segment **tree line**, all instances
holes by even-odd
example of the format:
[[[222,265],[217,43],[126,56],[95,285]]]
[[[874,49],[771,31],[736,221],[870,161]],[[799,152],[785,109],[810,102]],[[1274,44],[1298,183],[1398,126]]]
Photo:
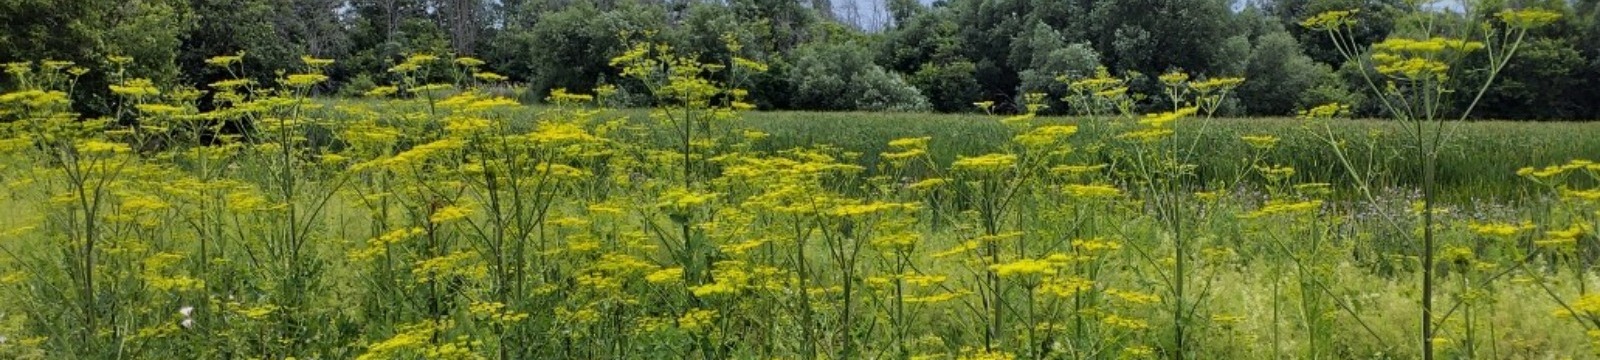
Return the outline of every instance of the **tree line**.
[[[1304,19],[1329,10],[1358,10],[1356,38],[1365,44],[1423,31],[1442,17],[1416,15],[1420,12],[1460,12],[1463,2],[1424,4],[1409,0],[941,0],[928,4],[915,0],[883,0],[881,23],[866,24],[857,16],[843,16],[833,0],[0,0],[0,62],[67,60],[88,68],[107,69],[110,55],[134,57],[126,72],[164,83],[198,87],[230,76],[204,64],[212,56],[245,52],[248,74],[270,82],[278,70],[298,68],[301,56],[336,59],[323,95],[356,95],[395,80],[386,70],[413,53],[478,57],[532,100],[558,88],[584,93],[604,84],[614,85],[621,105],[644,105],[648,98],[608,63],[637,40],[657,41],[714,63],[740,56],[769,64],[768,71],[746,79],[753,101],[762,109],[974,112],[973,103],[985,101],[1016,107],[1024,93],[1042,92],[1057,100],[1071,91],[1063,79],[1091,76],[1101,69],[1128,79],[1135,93],[1157,89],[1156,75],[1177,70],[1205,77],[1246,77],[1224,110],[1232,115],[1279,116],[1331,101],[1351,105],[1360,115],[1381,116],[1356,71],[1359,64],[1342,60],[1341,45],[1298,24]],[[1498,8],[1538,7],[1562,12],[1561,21],[1535,34],[1474,111],[1478,117],[1505,119],[1596,119],[1600,111],[1600,0],[1466,0],[1487,18]],[[86,114],[111,107],[98,93],[111,76],[97,71],[85,74],[75,96]],[[1482,74],[1466,72],[1457,76],[1466,84]],[[1070,112],[1066,105],[1053,100],[1052,111]],[[1163,107],[1159,99],[1146,99],[1147,107]],[[1460,13],[1454,21],[1478,21]]]

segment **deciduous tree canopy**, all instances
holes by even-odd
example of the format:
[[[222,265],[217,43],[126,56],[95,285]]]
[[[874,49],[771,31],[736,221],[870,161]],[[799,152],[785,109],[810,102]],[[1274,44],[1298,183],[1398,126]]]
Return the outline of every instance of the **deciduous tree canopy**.
[[[930,109],[941,111],[973,111],[972,102],[989,101],[1016,106],[1024,92],[1044,92],[1054,105],[1065,90],[1062,80],[1085,75],[1100,66],[1128,78],[1135,91],[1155,89],[1154,75],[1178,69],[1201,77],[1242,76],[1249,79],[1227,110],[1239,115],[1285,115],[1325,101],[1353,102],[1366,84],[1335,70],[1349,67],[1340,52],[1364,53],[1363,46],[1422,25],[1405,17],[1407,2],[1395,0],[1274,0],[1243,2],[1209,0],[765,0],[0,0],[0,61],[68,60],[87,65],[103,65],[112,54],[133,57],[129,72],[161,82],[202,86],[224,76],[203,63],[211,56],[244,52],[251,75],[270,77],[273,70],[293,68],[301,55],[338,59],[321,94],[358,93],[394,80],[386,70],[411,53],[481,57],[495,71],[526,87],[531,98],[541,98],[555,88],[586,92],[604,83],[630,88],[607,61],[625,50],[627,42],[647,37],[712,62],[729,59],[727,40],[739,42],[741,56],[774,64],[771,72],[755,77],[751,99],[763,108],[811,110]],[[1504,80],[1486,92],[1483,116],[1499,118],[1588,119],[1600,117],[1600,92],[1591,89],[1600,69],[1600,12],[1594,0],[1566,1],[1516,0],[1477,4],[1489,8],[1533,6],[1558,10],[1564,18],[1521,50],[1530,59],[1508,67]],[[1341,44],[1299,25],[1302,20],[1327,10],[1355,9],[1354,44]],[[89,113],[104,106],[104,74],[87,76],[77,104]],[[1422,8],[1450,12],[1461,4]],[[1046,111],[1071,112],[1063,105]]]

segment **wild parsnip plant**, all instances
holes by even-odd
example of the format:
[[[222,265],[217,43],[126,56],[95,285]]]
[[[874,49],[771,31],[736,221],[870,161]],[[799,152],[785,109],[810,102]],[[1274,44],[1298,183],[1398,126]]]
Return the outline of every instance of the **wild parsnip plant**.
[[[394,63],[385,82],[358,100],[312,99],[334,60],[307,58],[267,82],[244,72],[250,53],[217,56],[206,62],[233,77],[199,89],[166,87],[123,70],[128,58],[108,58],[108,70],[55,61],[7,64],[0,104],[0,173],[8,214],[0,221],[0,358],[232,358],[481,359],[762,358],[1025,359],[1533,358],[1593,356],[1600,333],[1600,297],[1592,288],[1600,167],[1582,160],[1520,171],[1532,196],[1506,207],[1447,207],[1435,186],[1424,186],[1416,200],[1380,187],[1386,154],[1413,151],[1430,180],[1453,135],[1445,119],[1470,109],[1445,109],[1456,58],[1489,54],[1496,70],[1510,60],[1523,33],[1552,15],[1524,9],[1493,17],[1489,41],[1399,36],[1367,49],[1347,40],[1348,15],[1332,13],[1307,22],[1336,36],[1352,57],[1370,62],[1372,84],[1407,129],[1405,147],[1334,122],[1339,104],[1307,110],[1304,129],[1331,146],[1339,172],[1278,162],[1309,134],[1290,131],[1224,132],[1242,126],[1214,118],[1243,79],[1176,72],[1158,76],[1159,94],[1133,94],[1134,74],[1061,78],[1073,94],[1063,100],[1079,118],[1040,118],[1044,95],[1026,95],[1021,114],[988,114],[977,123],[993,133],[874,138],[871,151],[821,142],[786,147],[745,121],[748,93],[739,87],[767,65],[743,56],[732,36],[723,59],[641,41],[612,62],[626,78],[590,91],[556,89],[536,108],[486,89],[509,86],[476,58],[416,53]],[[111,118],[85,119],[70,110],[78,76],[107,70],[119,107]],[[647,90],[653,107],[639,116],[600,106],[624,87]],[[1346,174],[1342,181],[1309,182],[1312,172]],[[1420,327],[1385,319],[1414,318],[1420,306],[1426,319]],[[1172,108],[1138,114],[1150,100]]]
[[[1415,206],[1415,222],[1391,216],[1382,219],[1397,228],[1414,223],[1420,245],[1415,254],[1420,272],[1420,344],[1423,359],[1433,359],[1438,346],[1450,343],[1452,338],[1439,336],[1438,325],[1448,320],[1449,313],[1436,313],[1435,298],[1441,287],[1439,251],[1445,244],[1438,235],[1441,225],[1437,194],[1438,160],[1459,123],[1468,118],[1491,84],[1515,55],[1529,31],[1559,19],[1560,13],[1538,9],[1506,9],[1489,16],[1479,13],[1480,4],[1466,3],[1462,17],[1414,10],[1407,20],[1414,23],[1410,31],[1397,33],[1369,47],[1353,41],[1354,10],[1324,12],[1304,21],[1302,25],[1313,30],[1327,33],[1344,57],[1360,65],[1358,72],[1383,109],[1397,121],[1407,125],[1403,144],[1420,163],[1414,164],[1422,174],[1420,201]],[[1339,149],[1345,141],[1332,135],[1325,122],[1319,130],[1326,134],[1323,140],[1333,147],[1360,193],[1372,203],[1378,202],[1364,173],[1372,170],[1359,168]],[[1327,118],[1338,113],[1341,105],[1331,104],[1307,111],[1307,118]],[[1481,71],[1485,76],[1480,84],[1464,84],[1457,80],[1465,71]],[[1464,109],[1453,109],[1446,106],[1447,100],[1459,92],[1471,97]],[[1488,65],[1483,69],[1464,69],[1468,56],[1484,56]],[[1467,303],[1473,288],[1454,289],[1470,294],[1459,295],[1458,303]],[[1467,356],[1476,356],[1469,345]]]

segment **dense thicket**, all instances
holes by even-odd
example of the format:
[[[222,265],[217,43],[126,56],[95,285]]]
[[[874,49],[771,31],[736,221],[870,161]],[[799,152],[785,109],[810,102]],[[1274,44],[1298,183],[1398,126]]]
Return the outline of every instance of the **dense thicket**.
[[[1227,110],[1236,115],[1286,115],[1310,105],[1337,101],[1360,106],[1367,84],[1351,74],[1334,41],[1298,25],[1301,19],[1332,9],[1360,9],[1355,37],[1366,44],[1425,25],[1401,15],[1408,2],[1395,0],[942,0],[931,3],[913,0],[239,0],[0,0],[0,62],[58,59],[102,69],[111,54],[136,58],[129,71],[137,76],[199,87],[226,76],[204,65],[206,57],[245,51],[253,74],[270,78],[271,69],[293,68],[301,55],[339,59],[324,94],[354,94],[393,80],[385,70],[412,52],[484,58],[495,71],[527,87],[530,98],[540,98],[556,87],[585,92],[603,83],[630,87],[607,62],[633,41],[648,37],[711,62],[732,59],[726,41],[738,41],[740,56],[772,63],[772,71],[749,80],[754,103],[769,109],[834,110],[928,109],[940,111],[972,111],[974,102],[991,101],[1014,108],[1022,92],[1045,92],[1058,99],[1069,90],[1059,79],[1088,74],[1099,66],[1128,77],[1137,91],[1155,90],[1154,75],[1178,69],[1204,77],[1239,76],[1249,78]],[[1492,8],[1530,5],[1559,10],[1566,16],[1520,50],[1526,61],[1514,62],[1484,97],[1477,115],[1511,119],[1600,119],[1600,83],[1600,0],[1494,0],[1478,5]],[[77,95],[86,113],[106,107],[100,95],[106,74],[89,74]],[[1052,111],[1071,111],[1053,100]],[[1455,5],[1422,6],[1433,9],[1453,9]]]

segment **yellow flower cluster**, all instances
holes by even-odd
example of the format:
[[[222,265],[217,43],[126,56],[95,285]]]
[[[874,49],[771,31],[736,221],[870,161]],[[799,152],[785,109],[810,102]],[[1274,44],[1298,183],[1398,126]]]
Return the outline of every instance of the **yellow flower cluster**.
[[[1272,182],[1278,182],[1286,180],[1293,177],[1296,173],[1296,171],[1293,167],[1283,166],[1267,166],[1257,165],[1253,168],[1265,178]]]
[[[1565,229],[1559,230],[1552,230],[1546,231],[1547,238],[1534,242],[1540,246],[1547,246],[1551,247],[1566,246],[1574,244],[1581,238],[1588,234],[1592,230],[1588,225],[1580,223],[1574,223]]]
[[[907,185],[907,188],[913,190],[930,190],[946,184],[950,181],[943,178],[929,178]]]
[[[1081,175],[1100,172],[1109,166],[1105,164],[1097,164],[1095,165],[1059,165],[1050,169],[1052,173],[1060,175]]]
[[[434,157],[450,152],[458,150],[465,146],[465,142],[461,139],[451,138],[446,138],[417,146],[388,158],[381,158],[357,164],[351,168],[355,171],[363,171],[371,169],[383,169],[395,171],[404,171],[423,164]]]
[[[114,84],[109,86],[110,90],[115,94],[122,96],[134,98],[152,97],[160,94],[160,91],[150,79],[142,78],[130,79],[119,84]]]
[[[1342,10],[1328,11],[1320,13],[1304,20],[1300,24],[1301,26],[1315,30],[1324,31],[1332,31],[1353,25],[1355,22],[1354,16],[1359,13],[1359,10],[1351,9],[1353,10]]]
[[[927,154],[927,147],[931,137],[921,137],[917,138],[905,138],[892,140],[888,143],[888,147],[897,151],[882,154],[882,157],[893,162],[903,163],[904,161]]]
[[[441,224],[448,223],[463,219],[469,216],[472,212],[471,208],[453,204],[438,208],[429,215],[429,222],[436,224]]]
[[[234,55],[216,56],[210,58],[204,61],[208,65],[216,67],[221,67],[225,68],[237,63],[241,62],[246,52],[240,51]]]
[[[166,270],[184,259],[185,255],[163,252],[150,256],[142,261],[143,268],[141,276],[145,283],[153,288],[163,291],[192,291],[199,290],[205,287],[205,281],[185,275],[165,275]]]
[[[956,358],[958,360],[1016,360],[1016,355],[1007,352],[996,350],[974,349],[964,349],[962,355]]]
[[[320,74],[292,74],[281,80],[284,85],[291,87],[310,87],[327,81],[330,77]]]
[[[1600,314],[1600,294],[1591,294],[1580,297],[1569,305],[1572,311],[1581,312],[1587,314]],[[1558,310],[1554,313],[1559,317],[1568,317],[1576,315],[1564,308]]]
[[[975,250],[982,244],[976,240],[969,240],[956,245],[944,251],[932,254],[933,258],[944,258],[962,254]]]
[[[70,101],[67,94],[64,92],[52,90],[23,90],[21,91],[13,92],[0,95],[0,104],[20,104],[27,108],[38,110],[51,108],[67,105]],[[0,115],[4,115],[7,110],[0,110]]]
[[[426,66],[440,60],[437,56],[426,54],[416,54],[410,56],[401,63],[387,70],[393,73],[410,73],[420,71]]]
[[[1313,107],[1299,113],[1299,117],[1303,119],[1324,119],[1333,118],[1348,113],[1350,106],[1334,103],[1330,103]]]
[[[1064,125],[1039,126],[1025,133],[1017,135],[1012,141],[1029,148],[1042,148],[1061,144],[1078,131],[1077,126]]]
[[[354,261],[363,261],[370,260],[387,253],[388,247],[399,243],[404,240],[418,236],[426,232],[424,229],[419,227],[414,227],[394,230],[368,240],[365,247],[351,251],[347,256]]]
[[[719,197],[719,194],[710,192],[694,191],[682,188],[673,188],[665,192],[659,196],[659,202],[655,205],[658,207],[684,211],[695,208],[713,201]]]
[[[1562,17],[1561,13],[1549,10],[1541,9],[1528,9],[1514,10],[1508,9],[1497,12],[1496,17],[1503,21],[1509,27],[1526,30],[1545,26],[1554,23]]]
[[[645,276],[646,281],[653,284],[663,284],[679,282],[683,280],[684,270],[682,267],[671,267],[669,268],[664,268],[651,273]]]
[[[131,147],[123,143],[109,142],[100,140],[91,139],[87,140],[81,140],[77,142],[76,147],[78,152],[94,154],[96,153],[103,154],[119,154],[131,152]]]
[[[932,295],[908,297],[903,300],[905,303],[918,304],[926,304],[941,303],[957,299],[971,294],[969,292],[959,291],[952,291],[933,294]]]
[[[581,143],[588,143],[600,140],[579,124],[558,122],[541,124],[537,130],[527,135],[535,143],[548,146],[553,145],[557,145]]]
[[[1481,236],[1505,238],[1512,237],[1524,231],[1530,230],[1534,228],[1534,224],[1530,222],[1525,222],[1520,224],[1500,223],[1478,223],[1474,222],[1467,225],[1468,229]]]
[[[1242,140],[1252,147],[1261,150],[1269,150],[1274,148],[1280,140],[1278,137],[1269,135],[1246,135],[1241,137]]]
[[[1101,320],[1102,323],[1111,327],[1129,330],[1141,330],[1148,329],[1150,326],[1147,321],[1140,319],[1125,317],[1114,314],[1106,314]]]
[[[1379,73],[1407,80],[1418,81],[1441,81],[1447,78],[1450,66],[1441,58],[1445,55],[1467,53],[1482,49],[1486,46],[1481,42],[1435,37],[1424,40],[1401,38],[1396,37],[1387,39],[1372,46],[1374,52],[1372,58],[1376,64],[1375,68]]]
[[[1160,297],[1156,295],[1132,291],[1113,289],[1108,289],[1104,292],[1110,296],[1114,297],[1131,304],[1140,305],[1147,305],[1157,303],[1161,301]]]
[[[1165,85],[1174,87],[1179,86],[1188,81],[1190,78],[1189,74],[1179,71],[1171,71],[1158,76],[1158,80]]]
[[[1088,185],[1071,184],[1063,186],[1063,189],[1068,195],[1079,198],[1108,198],[1120,196],[1123,192],[1115,186],[1098,184]]]
[[[502,323],[509,323],[518,322],[527,319],[530,315],[527,313],[507,310],[505,303],[477,301],[469,304],[469,312],[479,317]]]
[[[1188,116],[1194,115],[1199,109],[1196,107],[1186,107],[1174,111],[1146,115],[1138,122],[1151,128],[1167,128],[1173,122]]]
[[[677,322],[679,328],[687,332],[694,333],[703,333],[710,330],[713,326],[718,317],[719,312],[715,310],[705,309],[693,309],[686,312],[678,318]]]
[[[487,268],[475,260],[481,257],[475,251],[461,251],[418,261],[412,266],[412,272],[418,279],[419,283],[428,283],[448,278],[459,277],[467,279],[481,279],[487,275]]]
[[[1198,82],[1193,82],[1189,83],[1189,87],[1203,95],[1208,95],[1213,93],[1229,91],[1237,87],[1243,83],[1246,79],[1235,77],[1217,77]]]
[[[1155,142],[1166,138],[1174,134],[1174,130],[1166,128],[1148,128],[1150,129],[1137,130],[1128,132],[1118,135],[1119,139],[1127,140],[1135,142],[1146,143]]]
[[[921,242],[922,238],[920,234],[911,232],[900,232],[881,236],[873,239],[872,244],[877,247],[888,249],[896,249],[906,251],[913,249],[917,244]]]
[[[962,157],[952,163],[952,168],[959,171],[966,171],[983,173],[986,172],[997,172],[1009,170],[1017,163],[1017,156],[1012,154],[988,154],[976,157]]]
[[[1081,239],[1070,241],[1073,248],[1080,251],[1093,253],[1095,252],[1120,250],[1122,247],[1121,243],[1113,240],[1102,238],[1095,238],[1091,239]]]
[[[1520,169],[1516,172],[1520,176],[1532,178],[1536,180],[1551,178],[1577,171],[1600,172],[1600,164],[1589,160],[1579,159],[1574,159],[1565,164],[1547,166],[1542,168],[1526,167]]]
[[[1096,67],[1095,75],[1092,77],[1069,82],[1069,88],[1073,91],[1079,93],[1085,93],[1102,98],[1116,98],[1125,96],[1128,90],[1123,79],[1117,78],[1112,76],[1107,68],[1103,66]],[[1071,80],[1063,76],[1056,80],[1065,82]]]
[[[1034,259],[1020,259],[1008,263],[998,264],[990,266],[991,271],[1004,278],[1015,277],[1038,276],[1054,272],[1056,266],[1049,261]]]
[[[400,327],[396,334],[380,342],[366,346],[367,350],[355,359],[359,360],[376,360],[400,358],[410,353],[421,349],[432,341],[436,333],[452,326],[451,322],[426,320],[421,322],[410,324]]]
[[[1094,282],[1090,280],[1074,276],[1058,276],[1047,280],[1041,285],[1039,290],[1043,293],[1065,298],[1069,298],[1094,288]]]
[[[829,211],[829,215],[837,217],[862,217],[882,213],[897,211],[916,211],[920,207],[914,203],[900,203],[872,202],[864,204],[847,204],[836,207]]]
[[[1273,216],[1284,215],[1303,214],[1312,212],[1321,208],[1322,204],[1321,200],[1298,201],[1284,200],[1271,200],[1264,206],[1259,209],[1243,215],[1240,218],[1251,219]]]

